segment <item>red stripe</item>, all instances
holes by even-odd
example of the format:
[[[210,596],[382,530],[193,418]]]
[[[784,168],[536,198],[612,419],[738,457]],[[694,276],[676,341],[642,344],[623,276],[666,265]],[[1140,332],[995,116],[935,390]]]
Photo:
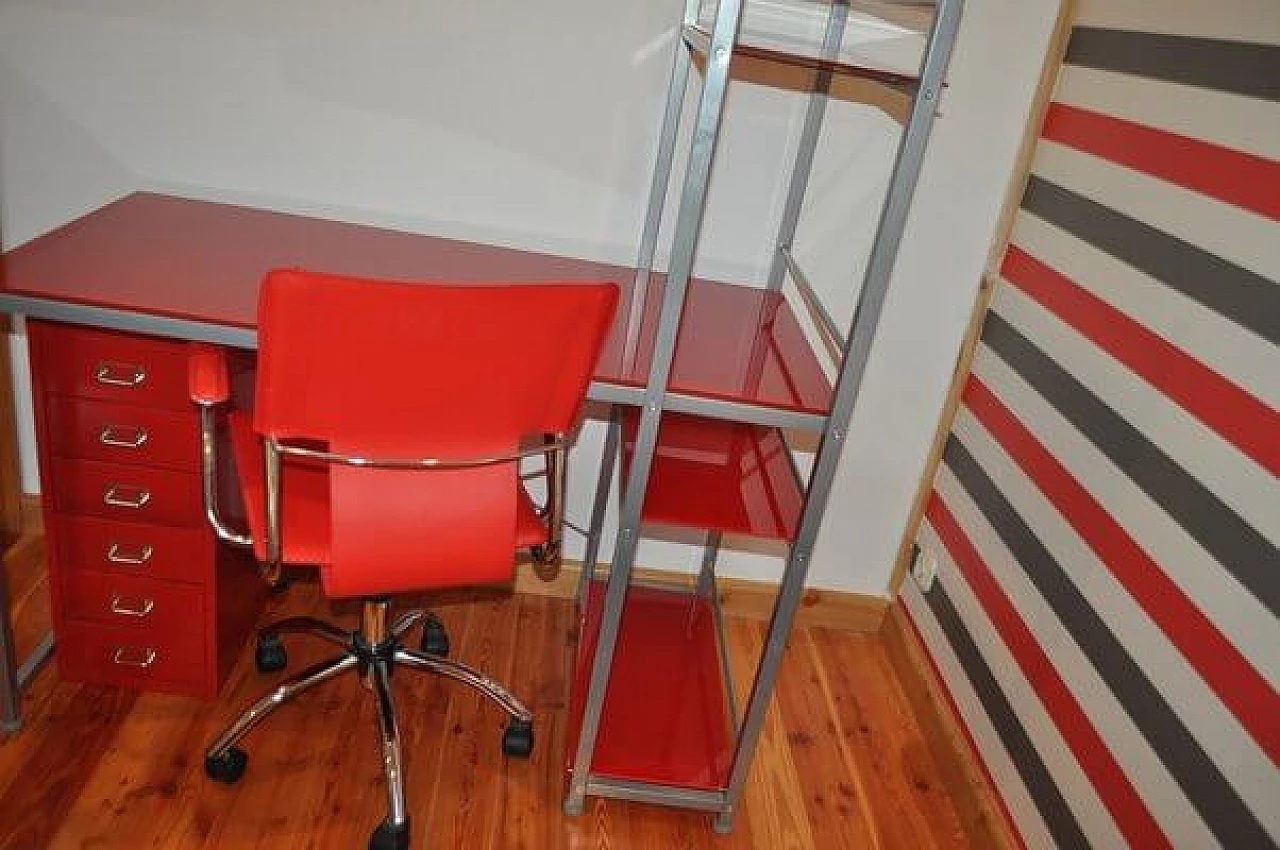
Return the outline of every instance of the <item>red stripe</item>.
[[[931,494],[926,507],[926,516],[1044,706],[1130,846],[1152,848],[1172,846],[1102,739],[1034,636],[936,491]]]
[[[1003,798],[998,792],[999,787],[995,782],[983,755],[950,690],[946,679],[934,658],[929,646],[919,629],[908,607],[900,602],[900,608],[906,623],[920,650],[919,655],[925,659],[933,673],[934,679],[941,687],[929,689],[933,693],[940,694],[948,707],[957,727],[960,731],[968,745],[970,752],[975,756],[974,761],[983,775],[989,788],[996,789],[995,799],[1010,834],[1015,840],[1020,850],[1027,850],[1027,845]]]
[[[963,402],[1049,500],[1148,615],[1153,620],[1273,761],[1280,757],[1280,697],[1252,665],[1088,491],[1067,471],[976,375],[971,375],[962,395]]]
[[[1101,348],[1272,473],[1280,476],[1280,412],[1083,288],[1014,245],[1010,246],[1000,269],[1005,278]]]
[[[1280,162],[1055,101],[1048,109],[1042,133],[1043,137],[1228,203],[1239,206],[1275,220],[1280,220]]]

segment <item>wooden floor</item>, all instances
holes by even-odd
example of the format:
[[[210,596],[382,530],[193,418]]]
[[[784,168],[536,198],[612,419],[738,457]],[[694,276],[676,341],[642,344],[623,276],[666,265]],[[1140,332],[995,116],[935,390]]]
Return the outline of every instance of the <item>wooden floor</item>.
[[[643,805],[589,800],[585,815],[567,819],[561,812],[569,651],[576,625],[570,603],[536,596],[496,594],[434,605],[450,631],[455,655],[510,684],[536,713],[537,746],[531,761],[504,761],[498,744],[505,717],[464,687],[402,672],[396,677],[415,848],[908,848],[956,847],[965,845],[959,822],[877,636],[804,628],[794,634],[735,829],[727,838],[713,834],[707,816]],[[41,673],[25,695],[26,726],[19,734],[0,739],[0,848],[314,848],[324,850],[366,847],[368,833],[384,815],[385,803],[371,703],[354,677],[329,684],[286,707],[245,741],[251,762],[244,780],[231,788],[203,777],[202,751],[219,728],[277,677],[258,676],[247,647],[217,703],[62,683],[52,665]],[[48,621],[45,577],[29,558],[10,575],[20,652],[32,645]],[[731,622],[730,641],[738,682],[747,681],[763,636],[762,623]],[[301,583],[273,600],[268,616],[296,613],[335,614],[312,585]],[[291,669],[332,653],[324,646],[301,637],[289,644]]]

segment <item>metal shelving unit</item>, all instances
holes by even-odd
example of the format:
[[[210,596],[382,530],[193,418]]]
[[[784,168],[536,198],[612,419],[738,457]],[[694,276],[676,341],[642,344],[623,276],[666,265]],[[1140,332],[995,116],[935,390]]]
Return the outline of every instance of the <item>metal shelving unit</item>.
[[[914,73],[846,57],[842,50],[850,0],[831,3],[820,48],[797,49],[785,39],[740,35],[744,0],[719,0],[709,23],[701,19],[701,0],[686,0],[666,104],[621,360],[637,391],[616,401],[640,406],[615,414],[609,426],[579,596],[582,619],[571,708],[567,813],[581,814],[586,796],[610,797],[713,811],[717,831],[727,831],[738,806],[798,603],[897,254],[961,15],[962,0],[872,0],[871,5],[929,21],[923,54]],[[810,68],[815,74],[766,289],[756,289],[690,280],[734,53]],[[791,252],[833,74],[850,74],[909,94],[911,101],[850,331],[843,335],[831,320]],[[722,533],[741,533],[783,540],[789,544],[780,589],[750,694],[739,712],[723,638],[714,567]],[[702,568],[694,588],[633,587],[632,568],[642,525],[651,521],[700,528],[707,534]],[[677,146],[683,103],[695,54],[706,64],[678,206],[669,272],[663,282],[651,270]],[[792,278],[826,348],[842,364],[834,388],[826,380],[781,291],[786,278]],[[594,576],[615,458],[622,454],[624,471],[618,537],[607,581]],[[713,388],[698,386],[690,362],[744,350],[742,333],[716,327],[749,314],[745,362]],[[822,436],[806,486],[778,427],[814,430]],[[734,304],[735,310],[704,309],[704,303]]]

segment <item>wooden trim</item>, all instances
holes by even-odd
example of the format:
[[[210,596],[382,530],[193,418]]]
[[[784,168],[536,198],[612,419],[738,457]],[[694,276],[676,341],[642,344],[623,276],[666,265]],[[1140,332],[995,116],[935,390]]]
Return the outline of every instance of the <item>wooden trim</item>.
[[[952,425],[959,408],[961,396],[980,340],[983,323],[997,288],[1000,263],[1007,249],[1016,215],[1029,178],[1032,161],[1069,39],[1074,18],[1075,0],[1062,0],[1054,29],[1049,38],[1048,47],[997,227],[997,236],[989,253],[985,272],[978,291],[931,446],[897,553],[889,585],[890,593],[897,595],[911,561],[912,549]]]
[[[1075,17],[1076,0],[1061,0],[1057,19],[1048,41],[1046,54],[1009,184],[996,231],[997,236],[988,255],[986,274],[994,277],[997,273],[1012,233],[1014,221],[1029,179],[1031,166],[1068,45]]]
[[[888,658],[954,805],[969,846],[1002,850],[1019,850],[1024,846],[1004,807],[947,694],[944,683],[940,680],[899,602],[889,608],[879,634]]]
[[[985,317],[997,287],[995,278],[987,275],[982,281],[953,372],[948,390],[909,516],[896,556],[889,586],[890,592],[896,596],[901,587],[912,559],[913,546],[949,435],[960,405],[962,393],[976,353]]]
[[[21,536],[26,536],[35,533],[43,533],[44,526],[43,515],[43,508],[40,494],[22,493],[19,502]]]
[[[890,602],[884,598],[826,589],[806,589],[796,615],[796,627],[822,627],[870,633],[880,629]],[[722,608],[726,616],[767,622],[771,616],[779,584],[736,578],[719,578],[717,582]],[[569,599],[574,598],[581,573],[581,562],[566,560],[555,576],[545,579],[536,575],[532,565],[522,559],[516,571],[515,592]],[[636,567],[632,576],[638,580],[693,587],[697,575],[682,572]],[[608,564],[599,566],[599,576],[608,575]]]

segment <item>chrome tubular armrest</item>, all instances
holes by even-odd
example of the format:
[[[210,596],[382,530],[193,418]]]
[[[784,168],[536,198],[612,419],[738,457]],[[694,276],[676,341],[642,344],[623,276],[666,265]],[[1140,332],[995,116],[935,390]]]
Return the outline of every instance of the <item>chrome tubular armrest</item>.
[[[565,498],[567,483],[567,452],[564,441],[558,440],[556,435],[548,434],[545,438],[545,444],[542,448],[545,453],[546,501],[541,512],[546,522],[549,540],[545,546],[534,548],[533,554],[535,561],[544,566],[548,566],[558,562],[560,558],[564,517]]]
[[[217,496],[216,412],[216,403],[198,402],[200,413],[201,466],[203,504],[206,517],[219,539],[230,544],[243,547],[252,547],[254,540],[247,534],[232,529],[223,521],[218,507]]]
[[[565,449],[568,443],[562,438],[556,438],[553,442],[537,445],[500,455],[466,458],[375,458],[349,455],[298,446],[276,440],[268,440],[280,454],[331,463],[360,467],[384,469],[464,469],[517,461],[525,458]]]

